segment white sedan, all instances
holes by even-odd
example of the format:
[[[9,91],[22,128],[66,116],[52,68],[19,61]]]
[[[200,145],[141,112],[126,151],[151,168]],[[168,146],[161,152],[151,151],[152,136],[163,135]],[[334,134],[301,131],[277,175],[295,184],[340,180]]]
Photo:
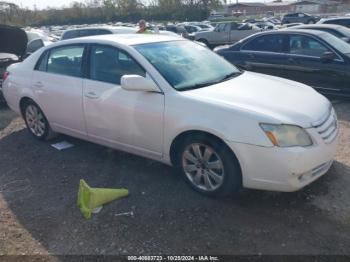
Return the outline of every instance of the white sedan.
[[[311,88],[303,84],[280,78],[254,73],[241,71],[208,49],[198,44],[176,37],[132,34],[98,36],[69,40],[53,44],[39,50],[23,62],[10,66],[5,74],[4,95],[9,106],[15,111],[22,115],[31,134],[38,139],[49,139],[58,133],[62,133],[173,165],[178,168],[187,182],[196,190],[207,195],[225,195],[237,192],[241,187],[279,191],[295,191],[314,181],[326,173],[332,164],[336,150],[338,129],[336,115],[329,101]]]

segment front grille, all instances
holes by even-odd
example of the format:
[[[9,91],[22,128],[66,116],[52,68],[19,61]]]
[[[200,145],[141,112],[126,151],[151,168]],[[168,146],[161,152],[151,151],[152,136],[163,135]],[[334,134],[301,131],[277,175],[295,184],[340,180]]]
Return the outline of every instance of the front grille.
[[[329,112],[323,117],[320,120],[313,124],[314,127],[325,142],[326,143],[331,143],[336,137],[338,133],[338,127],[337,118],[334,109],[330,106]]]

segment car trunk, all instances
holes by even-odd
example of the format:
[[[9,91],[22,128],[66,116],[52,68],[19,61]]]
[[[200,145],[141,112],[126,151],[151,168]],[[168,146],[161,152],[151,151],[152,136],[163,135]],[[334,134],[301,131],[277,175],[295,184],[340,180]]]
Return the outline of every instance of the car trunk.
[[[3,74],[7,67],[12,64],[20,61],[24,55],[27,45],[28,40],[26,33],[22,29],[15,27],[0,25],[0,40],[1,38],[0,45],[0,90],[1,92],[2,80]]]

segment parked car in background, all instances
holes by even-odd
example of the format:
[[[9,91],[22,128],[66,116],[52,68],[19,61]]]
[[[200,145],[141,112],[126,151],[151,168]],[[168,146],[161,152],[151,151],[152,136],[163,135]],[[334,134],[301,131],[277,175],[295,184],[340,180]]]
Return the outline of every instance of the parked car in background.
[[[243,69],[282,77],[301,82],[311,86],[323,93],[350,97],[350,45],[336,37],[328,33],[314,30],[292,29],[281,30],[264,32],[245,39],[236,44],[229,47],[216,50],[222,56],[232,63]]]
[[[335,112],[328,100],[308,86],[284,79],[248,72],[242,72],[207,48],[195,43],[177,37],[132,34],[119,36],[109,35],[61,41],[40,50],[21,63],[10,66],[4,85],[4,94],[10,108],[22,115],[30,133],[37,139],[49,139],[55,131],[149,158],[175,166],[193,189],[210,196],[234,194],[242,187],[280,191],[294,191],[304,187],[324,175],[331,166],[336,152],[338,128]]]
[[[27,46],[28,40],[27,36],[24,30],[17,27],[13,27],[4,25],[0,25],[0,40],[1,38],[0,45],[0,102],[3,102],[2,89],[2,84],[3,80],[7,77],[6,68],[10,65],[18,62],[22,60]]]
[[[300,12],[296,12],[294,13],[290,13],[283,16],[282,20],[282,24],[297,23],[310,24],[314,24],[320,20],[320,17]]]
[[[263,30],[272,30],[277,29],[275,24],[274,24],[270,22],[261,20],[258,20],[253,23],[251,23]]]
[[[332,24],[341,25],[350,28],[350,17],[333,17],[331,18],[326,18],[322,19],[317,23],[322,24]]]
[[[303,23],[288,23],[290,24],[285,24],[278,26],[278,29],[289,28],[301,25],[303,25]]]
[[[292,27],[292,29],[309,29],[316,30],[320,31],[327,32],[343,40],[348,43],[350,43],[350,29],[346,27],[338,25],[332,24],[316,24],[314,25],[301,25]]]
[[[200,27],[202,30],[211,31],[215,29],[216,28],[211,25],[212,24],[206,23],[191,22],[188,24],[193,25]]]
[[[184,27],[180,25],[167,25],[165,28],[166,31],[169,31],[177,34],[180,35],[184,36],[186,38],[188,37],[188,33]]]
[[[121,27],[94,27],[80,28],[72,29],[65,31],[62,35],[61,40],[65,40],[75,38],[89,36],[97,35],[116,34],[121,34],[136,33],[138,29],[131,27],[123,27],[119,26]]]
[[[183,25],[183,26],[186,30],[188,34],[199,32],[204,30],[200,27],[192,25]]]
[[[224,22],[222,23],[218,23],[213,31],[204,31],[195,33],[190,39],[198,41],[203,43],[212,48],[219,45],[231,44],[236,42],[248,36],[256,33],[262,30],[255,25],[248,23]]]

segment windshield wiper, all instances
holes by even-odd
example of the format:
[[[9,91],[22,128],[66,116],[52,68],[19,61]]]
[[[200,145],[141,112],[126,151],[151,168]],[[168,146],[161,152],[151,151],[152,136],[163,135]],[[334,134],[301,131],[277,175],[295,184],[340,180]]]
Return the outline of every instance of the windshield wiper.
[[[212,81],[196,84],[182,88],[177,89],[180,91],[184,91],[189,90],[196,89],[212,85],[217,84],[224,81],[231,79],[241,74],[243,72],[235,72],[228,74],[218,80]]]
[[[218,81],[217,82],[217,83],[222,82],[226,80],[232,79],[232,78],[237,76],[241,74],[241,72],[237,71],[239,72],[234,72],[226,75]]]

